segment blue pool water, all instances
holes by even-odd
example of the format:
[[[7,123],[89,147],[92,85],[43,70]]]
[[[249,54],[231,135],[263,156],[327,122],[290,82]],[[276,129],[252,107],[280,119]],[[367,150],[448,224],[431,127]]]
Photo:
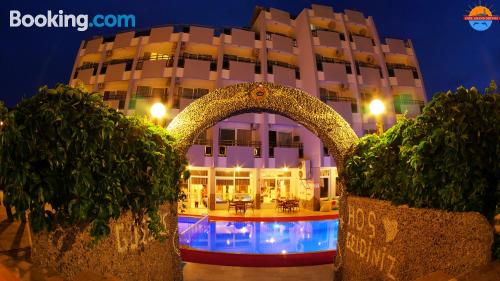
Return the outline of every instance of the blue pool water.
[[[201,218],[183,217],[179,217],[179,237],[181,245],[200,250],[218,252],[252,254],[272,254],[305,253],[334,250],[336,249],[338,224],[338,220],[297,221],[289,222],[249,222],[211,221],[205,220],[195,223]]]

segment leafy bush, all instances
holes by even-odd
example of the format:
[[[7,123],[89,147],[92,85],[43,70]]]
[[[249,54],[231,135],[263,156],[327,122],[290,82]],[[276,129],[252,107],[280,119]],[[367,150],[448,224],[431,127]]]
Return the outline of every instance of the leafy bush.
[[[500,192],[500,95],[495,93],[496,87],[493,82],[485,94],[481,94],[474,88],[467,90],[461,86],[455,93],[448,92],[435,95],[430,103],[426,105],[421,115],[414,120],[403,120],[380,136],[370,135],[363,137],[351,155],[347,158],[342,176],[346,183],[348,192],[355,195],[391,201],[396,204],[406,204],[411,207],[440,209],[450,211],[474,211],[482,213],[493,223],[494,214],[499,212]],[[498,253],[498,248],[493,251]]]
[[[161,204],[168,202],[175,202],[181,194],[179,180],[184,170],[185,160],[172,150],[173,139],[163,129],[153,125],[144,119],[129,118],[104,104],[99,93],[85,93],[80,90],[59,84],[55,89],[41,88],[36,96],[21,102],[5,116],[5,127],[0,135],[0,176],[4,178],[6,201],[17,209],[18,216],[23,216],[28,209],[33,230],[52,229],[55,225],[70,226],[80,226],[91,225],[91,235],[98,238],[110,233],[108,225],[111,218],[117,219],[123,212],[130,210],[138,223],[147,218],[149,228],[158,239],[163,228],[157,213]]]

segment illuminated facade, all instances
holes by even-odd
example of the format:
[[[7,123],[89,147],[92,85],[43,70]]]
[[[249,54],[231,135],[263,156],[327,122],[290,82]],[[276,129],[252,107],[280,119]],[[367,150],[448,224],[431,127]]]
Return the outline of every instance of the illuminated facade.
[[[419,114],[426,98],[421,74],[411,41],[387,38],[384,42],[380,40],[372,18],[355,11],[336,12],[329,6],[313,5],[296,16],[277,9],[257,7],[254,11],[250,28],[215,28],[195,26],[164,26],[142,31],[123,32],[111,37],[98,37],[82,42],[73,68],[70,84],[84,86],[87,90],[103,92],[106,102],[126,114],[148,114],[152,104],[159,101],[167,105],[170,120],[194,100],[214,89],[245,82],[268,82],[301,89],[318,98],[336,110],[351,126],[358,136],[376,131],[375,119],[368,111],[368,103],[374,98],[383,99],[387,109],[383,117],[384,128],[390,127],[402,114],[412,117]],[[283,116],[267,113],[246,113],[225,119],[199,135],[187,154],[190,163],[191,177],[185,188],[189,198],[188,205],[192,208],[226,208],[226,201],[239,197],[257,199],[259,208],[274,208],[274,199],[281,197],[293,197],[303,199],[305,208],[312,198],[330,199],[336,197],[336,182],[337,173],[334,160],[318,138],[302,126]],[[210,204],[207,199],[215,192],[215,202]]]

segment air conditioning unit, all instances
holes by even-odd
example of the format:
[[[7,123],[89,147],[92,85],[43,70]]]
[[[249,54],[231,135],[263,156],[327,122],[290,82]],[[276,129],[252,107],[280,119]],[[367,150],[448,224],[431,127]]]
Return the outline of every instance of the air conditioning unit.
[[[310,179],[311,175],[310,171],[311,169],[311,165],[310,160],[301,160],[299,163],[298,167],[299,173],[299,179],[306,180],[306,179]]]
[[[99,90],[101,90],[105,88],[105,83],[98,83],[97,87],[98,87]]]
[[[111,57],[113,55],[113,51],[111,50],[107,50],[106,53],[106,57]]]
[[[343,56],[343,51],[339,49],[338,49],[336,50],[335,51],[335,57],[339,58]]]
[[[375,58],[371,55],[368,55],[366,60],[367,60],[368,63],[373,64],[375,62]]]

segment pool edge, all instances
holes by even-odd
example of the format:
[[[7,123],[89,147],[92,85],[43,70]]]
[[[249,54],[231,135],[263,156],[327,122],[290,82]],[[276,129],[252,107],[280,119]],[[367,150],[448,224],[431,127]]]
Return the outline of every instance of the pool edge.
[[[336,255],[336,250],[318,252],[306,253],[280,254],[241,254],[218,252],[203,251],[191,249],[181,248],[181,255],[183,262],[188,262],[226,266],[253,267],[285,267],[308,266],[327,264],[332,264]]]

